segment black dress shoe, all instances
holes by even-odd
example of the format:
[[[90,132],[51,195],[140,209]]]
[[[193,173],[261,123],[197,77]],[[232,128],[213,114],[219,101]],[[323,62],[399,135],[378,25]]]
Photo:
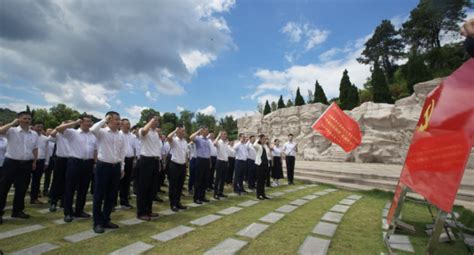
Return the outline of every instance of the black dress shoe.
[[[256,197],[260,200],[264,200],[265,199],[261,196]]]
[[[57,210],[56,204],[50,204],[50,206],[49,211],[52,212],[56,212]]]
[[[203,202],[200,200],[194,200],[194,203],[201,205]]]
[[[77,213],[73,216],[80,218],[90,218],[91,216],[91,215],[85,212],[80,212],[82,213]]]
[[[212,196],[215,198],[213,199],[220,200],[220,197],[217,195]]]
[[[209,203],[211,201],[205,198],[201,200],[203,201],[201,202]]]
[[[164,200],[157,196],[154,198],[154,201],[161,203],[165,201]]]
[[[105,231],[104,227],[101,225],[96,225],[93,227],[93,231],[98,234],[104,233]]]
[[[129,204],[122,204],[121,207],[127,209],[133,209],[134,207]]]
[[[65,215],[64,219],[65,220],[63,221],[68,223],[73,221],[73,217],[70,215]]]
[[[118,225],[111,222],[109,222],[105,224],[104,225],[103,227],[105,228],[114,229],[120,228],[119,227]]]
[[[271,199],[269,197],[265,196],[262,197],[265,199]]]
[[[177,206],[172,206],[171,209],[172,211],[176,212],[180,211],[179,210]]]
[[[17,218],[26,219],[30,218],[30,215],[27,214],[21,211],[22,212],[12,213],[11,217],[13,218]]]
[[[227,198],[228,196],[223,194],[219,194],[218,196],[223,198]]]
[[[178,204],[177,207],[178,209],[185,210],[187,209],[187,207],[182,205],[183,204]]]

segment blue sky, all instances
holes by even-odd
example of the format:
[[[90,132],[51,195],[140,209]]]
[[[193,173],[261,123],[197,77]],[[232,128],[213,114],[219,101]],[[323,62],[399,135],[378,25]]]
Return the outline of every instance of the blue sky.
[[[229,113],[237,117],[254,112],[259,101],[276,100],[281,93],[287,101],[299,86],[305,98],[317,78],[330,98],[337,96],[342,71],[347,68],[353,83],[360,87],[369,75],[369,67],[356,63],[365,42],[382,19],[390,19],[398,27],[419,2],[414,0],[393,1],[379,0],[264,1],[236,0],[193,1],[179,0],[175,1],[139,1],[134,4],[118,1],[71,1],[47,1],[43,4],[33,3],[25,6],[24,1],[10,1],[0,14],[16,30],[0,32],[0,106],[21,110],[27,102],[32,108],[49,107],[58,103],[65,103],[77,109],[99,115],[114,109],[133,120],[138,119],[140,110],[149,107],[165,112],[178,112],[183,109],[202,112],[220,117]],[[9,16],[6,12],[21,13],[18,17]]]

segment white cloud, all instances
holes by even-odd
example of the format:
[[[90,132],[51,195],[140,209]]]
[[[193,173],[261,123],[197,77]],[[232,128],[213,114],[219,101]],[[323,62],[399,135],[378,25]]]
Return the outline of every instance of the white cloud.
[[[199,67],[204,66],[208,64],[212,61],[216,59],[216,58],[217,57],[212,54],[200,52],[199,50],[195,50],[185,53],[181,53],[180,56],[185,65],[187,69],[190,73],[194,73]]]
[[[257,111],[243,110],[233,110],[235,111],[230,111],[220,115],[221,119],[222,118],[226,116],[233,116],[234,119],[237,119],[246,116],[251,116],[257,113]]]
[[[125,108],[126,113],[121,115],[123,115],[123,117],[127,118],[131,121],[132,125],[137,124],[140,119],[142,110],[148,109],[150,108],[146,106],[142,106],[135,105]]]
[[[157,99],[155,96],[154,97],[150,91],[146,91],[145,93],[145,97],[149,100],[152,101],[156,101]]]
[[[265,104],[267,100],[271,104],[273,102],[278,102],[279,96],[280,95],[266,94],[265,95],[259,96],[257,99],[258,103],[261,104]]]
[[[332,59],[336,55],[340,52],[340,49],[338,48],[332,48],[324,52],[319,55],[319,59],[323,62],[326,62]]]
[[[282,33],[288,36],[291,42],[296,43],[300,42],[300,41],[304,40],[304,46],[306,51],[307,51],[322,43],[326,41],[331,31],[317,28],[312,25],[307,23],[303,24],[291,21],[286,23],[281,30]],[[294,59],[289,56],[291,55],[285,55],[285,58],[291,60]]]
[[[176,111],[177,109],[178,114],[179,113],[185,110],[185,108],[181,106],[177,106]]]
[[[207,106],[208,107],[202,109],[198,109],[197,112],[200,113],[207,115],[216,115],[216,108],[212,105],[211,105]]]

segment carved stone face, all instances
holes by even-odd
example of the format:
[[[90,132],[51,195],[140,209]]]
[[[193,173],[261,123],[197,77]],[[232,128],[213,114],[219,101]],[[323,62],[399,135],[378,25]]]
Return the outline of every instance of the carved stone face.
[[[300,132],[300,124],[298,120],[299,119],[294,118],[290,118],[288,124],[288,129],[289,133],[294,134],[292,135],[297,136]]]
[[[279,137],[281,134],[282,129],[281,128],[281,123],[272,123],[271,127],[272,135],[275,137]]]
[[[311,125],[313,124],[313,120],[308,117],[302,117],[300,123],[300,125],[302,133],[306,135],[311,133],[312,131]]]

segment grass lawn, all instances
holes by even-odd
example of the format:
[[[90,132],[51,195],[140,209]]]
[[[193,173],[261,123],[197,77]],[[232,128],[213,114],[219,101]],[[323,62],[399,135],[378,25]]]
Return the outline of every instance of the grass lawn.
[[[328,254],[379,254],[387,251],[382,241],[381,216],[386,202],[391,200],[391,194],[377,191],[365,192],[355,192],[339,190],[310,201],[287,214],[278,222],[273,224],[255,239],[236,236],[237,232],[274,210],[296,199],[331,187],[326,185],[320,185],[316,187],[310,187],[264,201],[222,218],[205,226],[193,226],[189,222],[203,216],[216,213],[221,210],[255,198],[253,193],[229,198],[167,216],[161,216],[156,220],[132,226],[121,226],[119,230],[76,243],[71,243],[63,239],[66,236],[91,229],[91,220],[74,221],[68,224],[58,225],[52,222],[63,217],[61,212],[41,214],[37,211],[48,206],[27,206],[26,212],[34,216],[28,220],[9,220],[0,225],[0,233],[17,228],[34,224],[45,225],[44,229],[6,239],[0,240],[0,249],[4,252],[8,253],[47,242],[61,246],[47,254],[106,254],[140,240],[141,241],[155,246],[145,254],[201,254],[227,238],[233,238],[248,241],[247,245],[238,254],[295,254],[300,246],[324,214],[339,201],[352,194],[358,194],[364,196],[348,210],[338,227],[330,246]],[[415,254],[423,254],[429,238],[424,231],[424,226],[432,222],[427,207],[407,201],[403,211],[403,220],[415,226],[417,230],[416,234],[410,235],[410,239],[415,249]],[[195,227],[194,231],[167,242],[155,241],[151,236],[179,225]],[[467,254],[467,250],[460,241],[439,244],[439,254]],[[135,218],[135,210],[113,212],[112,221],[116,223],[122,220]],[[471,212],[459,208],[455,209],[461,213],[461,221],[472,227],[474,217]],[[299,183],[295,186],[283,186],[267,189],[267,194],[276,191],[282,191],[304,185]],[[168,209],[168,203],[155,203],[154,208],[155,212]],[[185,193],[184,204],[192,202],[191,196]],[[88,205],[85,210],[90,212],[92,206]],[[9,204],[11,204],[12,196],[8,196]],[[5,217],[9,215],[10,211],[6,211]],[[400,254],[410,254],[402,252],[396,251]],[[227,194],[231,191],[226,187]]]

